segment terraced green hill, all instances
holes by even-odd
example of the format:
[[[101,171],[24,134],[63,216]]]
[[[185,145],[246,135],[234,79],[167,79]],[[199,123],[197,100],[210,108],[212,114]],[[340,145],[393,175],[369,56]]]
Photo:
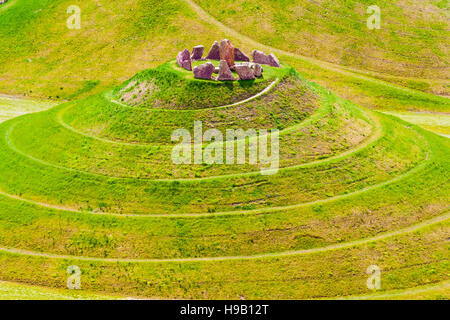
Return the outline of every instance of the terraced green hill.
[[[291,68],[265,68],[264,78],[256,82],[216,83],[195,80],[171,62],[156,69],[144,71],[116,88],[82,99],[61,104],[50,110],[14,118],[0,125],[0,279],[56,288],[65,287],[68,265],[78,265],[82,271],[82,288],[96,293],[149,298],[231,298],[327,298],[368,294],[366,268],[376,264],[382,269],[382,290],[388,290],[418,287],[448,280],[449,188],[449,140],[390,116],[360,107],[303,78]],[[176,127],[191,130],[199,119],[207,129],[248,128],[280,129],[280,168],[277,174],[261,175],[261,166],[247,162],[241,165],[174,165],[170,156],[174,143],[169,137]],[[176,75],[182,86],[166,86],[162,96],[157,89],[144,92],[139,103],[131,104],[121,100],[123,90],[151,80],[157,88]],[[223,104],[213,94],[208,101],[183,89],[197,86],[206,91],[222,93]]]

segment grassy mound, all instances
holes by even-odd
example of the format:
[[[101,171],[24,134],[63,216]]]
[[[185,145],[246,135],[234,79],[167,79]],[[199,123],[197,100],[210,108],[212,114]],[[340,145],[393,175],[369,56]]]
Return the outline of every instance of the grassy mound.
[[[225,132],[225,128],[239,128],[246,129],[250,127],[283,129],[298,124],[310,116],[320,105],[321,96],[314,87],[291,70],[283,78],[280,74],[278,82],[270,79],[269,91],[256,99],[235,105],[217,107],[207,99],[201,100],[195,95],[191,94],[192,100],[199,104],[199,109],[193,110],[185,109],[180,112],[174,110],[154,109],[131,107],[116,103],[102,95],[95,96],[68,104],[60,109],[59,120],[76,131],[103,139],[119,142],[139,144],[157,143],[162,144],[170,143],[170,138],[172,131],[178,128],[193,129],[195,121],[202,121],[205,128],[214,128]],[[233,101],[242,93],[241,83],[212,83],[204,81],[194,81],[186,79],[182,82],[192,83],[196,85],[209,87],[208,91],[226,91]],[[245,90],[260,93],[258,84],[248,84]],[[166,94],[174,95],[172,87]],[[220,99],[213,92],[212,99]]]
[[[150,70],[143,71],[132,78],[116,89],[113,93],[113,97],[120,101],[129,105],[145,108],[178,109],[198,109],[222,106],[234,103],[248,98],[262,91],[273,81],[296,73],[292,68],[274,68],[267,66],[264,67],[264,76],[255,80],[224,82],[218,81],[194,79],[192,71],[188,71],[179,67],[175,62],[171,62]]]
[[[159,79],[168,86],[180,81],[173,94],[167,86],[164,95],[148,95],[141,105],[131,106],[115,102],[111,95],[102,94],[60,105],[50,110],[16,118],[0,124],[0,240],[1,280],[27,282],[30,273],[34,275],[33,283],[47,287],[63,287],[67,265],[76,264],[83,270],[83,288],[108,294],[143,297],[176,298],[306,298],[332,297],[365,294],[365,268],[371,264],[380,265],[387,274],[383,281],[385,290],[419,286],[446,279],[445,243],[448,232],[448,153],[450,145],[447,140],[390,116],[362,109],[307,81],[289,68],[281,69],[281,73],[248,85],[245,93],[238,82],[231,89],[225,84],[199,82],[170,64],[141,73],[111,93],[116,94],[137,79]],[[191,130],[196,119],[221,131],[231,127],[280,129],[280,169],[276,175],[262,176],[258,165],[174,165],[170,158],[171,149],[170,132],[180,126]],[[181,93],[195,83],[209,90],[227,88],[243,99],[260,83],[265,85],[276,77],[280,80],[265,94],[239,104],[217,108],[218,97],[203,103],[190,96],[199,105],[194,109],[186,109],[189,96]],[[183,107],[178,110],[168,97],[172,94]],[[169,103],[163,108],[154,108],[156,99]]]
[[[0,279],[50,288],[64,288],[69,264],[82,268],[82,288],[101,294],[139,297],[213,299],[278,299],[367,297],[367,266],[376,265],[382,269],[382,290],[377,297],[402,288],[407,296],[435,286],[439,294],[448,299],[448,290],[439,290],[449,280],[448,264],[450,140],[388,115],[354,105],[391,111],[409,120],[413,111],[418,124],[445,133],[445,121],[434,115],[417,117],[417,111],[449,112],[449,99],[429,93],[448,94],[448,81],[444,80],[447,65],[445,45],[439,45],[445,31],[447,1],[423,1],[417,5],[422,14],[414,16],[404,0],[378,2],[382,10],[382,29],[369,32],[365,27],[365,2],[323,1],[313,5],[307,1],[206,2],[202,0],[130,1],[125,10],[121,3],[101,1],[82,3],[82,29],[68,30],[62,14],[72,2],[11,0],[0,8],[0,45],[6,53],[0,56],[0,91],[72,100],[47,111],[19,117],[0,123]],[[171,160],[172,131],[182,127],[192,132],[195,121],[202,121],[205,129],[252,128],[280,130],[280,169],[276,175],[261,175],[261,166],[248,163],[241,165],[174,165]],[[198,44],[208,45],[220,38],[227,38],[247,53],[256,48],[275,53],[286,67],[280,69],[265,67],[264,77],[254,81],[226,83],[196,80],[172,61],[156,67],[184,47],[189,49]],[[0,295],[23,297],[67,297],[65,292],[0,283]],[[22,104],[20,113],[10,113],[11,106],[20,104],[0,97],[1,120],[33,110],[45,110],[48,104]],[[248,101],[238,103],[268,88],[267,92]],[[391,21],[404,22],[411,32],[405,33],[402,26]],[[243,24],[240,17],[247,17],[250,23]],[[93,298],[91,292],[80,297]]]

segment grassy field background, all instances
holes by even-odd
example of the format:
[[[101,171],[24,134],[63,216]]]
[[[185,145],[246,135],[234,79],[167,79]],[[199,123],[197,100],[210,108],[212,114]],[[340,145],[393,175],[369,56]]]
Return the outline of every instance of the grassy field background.
[[[386,3],[382,8],[386,22],[381,30],[374,32],[364,29],[365,15],[363,9],[367,4],[363,1],[352,2],[340,0],[332,3],[321,1],[320,6],[331,15],[331,19],[326,17],[307,1],[299,0],[288,5],[292,10],[279,10],[286,3],[261,1],[249,3],[242,2],[198,3],[206,8],[198,10],[195,3],[189,0],[171,0],[155,3],[151,0],[129,0],[127,10],[123,10],[119,3],[98,0],[82,3],[82,29],[69,31],[66,26],[68,0],[38,1],[13,0],[0,9],[0,43],[7,53],[0,57],[0,92],[60,99],[70,99],[100,92],[129,78],[142,69],[156,66],[175,57],[180,48],[204,44],[208,49],[214,40],[227,37],[249,54],[254,49],[275,50],[281,58],[301,72],[306,78],[316,81],[346,98],[367,107],[391,110],[426,110],[446,112],[450,106],[448,100],[425,92],[447,95],[448,91],[448,42],[443,40],[448,34],[448,1],[425,0],[413,5],[405,0]],[[425,74],[415,74],[416,78],[402,78],[389,74],[396,66],[417,72],[424,70]],[[239,23],[239,18],[248,15],[252,20],[255,14],[261,20],[261,31],[254,32],[255,24]],[[373,73],[364,69],[369,67],[366,62],[373,66],[385,66],[382,72]],[[376,50],[375,59],[368,59],[365,55],[372,45]],[[335,51],[341,47],[344,42],[352,49],[345,53]],[[432,72],[417,63],[425,60],[416,55],[425,57]],[[347,63],[360,66],[360,71],[348,70]],[[342,16],[344,30],[337,30],[336,26]],[[353,43],[368,43],[368,47],[354,47]],[[337,65],[325,61],[335,56]],[[303,35],[313,32],[320,39]],[[312,44],[323,47],[309,51]],[[298,37],[299,43],[291,38],[300,32]],[[287,33],[285,23],[293,26]],[[386,60],[387,64],[379,63],[378,58]],[[309,19],[301,19],[300,15],[306,14]],[[412,59],[415,68],[408,68]],[[346,22],[353,19],[355,27]],[[416,45],[422,49],[411,50]],[[256,37],[256,41],[246,36]],[[412,14],[420,11],[420,15]]]

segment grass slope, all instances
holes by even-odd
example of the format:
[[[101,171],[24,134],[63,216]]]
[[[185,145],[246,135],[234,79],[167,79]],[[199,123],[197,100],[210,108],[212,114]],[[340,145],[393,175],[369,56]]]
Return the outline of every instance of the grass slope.
[[[84,291],[57,289],[52,289],[28,285],[0,281],[0,300],[114,300],[119,298],[112,296],[104,296],[93,294]]]
[[[67,17],[65,10],[72,4],[69,0],[39,1],[12,0],[8,5],[0,9],[0,43],[6,52],[0,59],[1,82],[0,92],[70,99],[100,92],[112,85],[116,85],[143,69],[156,66],[173,57],[183,47],[191,48],[200,43],[208,47],[216,39],[229,38],[248,53],[255,48],[271,51],[273,50],[222,25],[194,9],[192,1],[172,0],[154,4],[149,0],[134,0],[126,11],[117,3],[98,0],[81,5],[82,13],[82,30],[68,30],[65,24]],[[422,93],[416,90],[448,94],[448,83],[443,80],[431,82],[425,79],[405,79],[398,77],[349,71],[333,65],[290,54],[278,53],[282,58],[308,78],[318,82],[352,101],[364,106],[395,110],[420,110],[449,111],[448,99]],[[423,11],[423,16],[416,17],[419,26],[445,11],[445,6],[437,7],[433,5],[433,10]],[[390,9],[395,17],[405,17],[398,3]],[[393,46],[399,42],[395,37],[388,36]],[[339,7],[352,12],[343,2],[338,2]],[[422,5],[430,7],[429,0]],[[403,86],[414,89],[405,91]],[[429,39],[428,34],[420,37]],[[52,46],[46,51],[49,42]],[[440,50],[446,50],[445,44]],[[362,34],[366,40],[367,33]]]
[[[247,108],[271,113],[277,111],[277,103],[265,105],[267,99],[284,104],[291,101],[293,107],[305,100],[312,105],[306,118],[285,122],[280,141],[281,159],[284,164],[277,175],[263,176],[239,166],[221,169],[219,165],[204,166],[194,175],[190,166],[179,168],[179,175],[161,177],[161,172],[174,172],[168,159],[161,158],[170,147],[169,141],[160,141],[157,152],[151,152],[155,142],[147,141],[148,145],[134,145],[127,132],[116,131],[109,142],[101,132],[82,133],[82,128],[70,130],[63,120],[72,125],[99,120],[96,111],[111,112],[103,121],[114,123],[116,113],[165,112],[164,121],[193,121],[199,116],[207,121],[217,117],[216,110],[207,108],[179,111],[117,106],[115,110],[104,95],[61,105],[47,111],[16,118],[1,124],[0,235],[1,280],[27,282],[32,272],[33,284],[58,288],[63,287],[67,265],[76,264],[83,270],[83,287],[89,291],[140,297],[179,298],[315,298],[365,294],[365,268],[372,263],[383,268],[385,290],[412,287],[447,280],[448,197],[449,141],[394,117],[363,110],[293,73],[283,79],[267,94],[244,104],[225,108],[223,115]],[[289,150],[308,150],[308,146],[317,145],[325,151],[328,143],[331,147],[323,154],[300,157],[289,156]],[[347,122],[360,124],[364,139],[354,139],[355,127],[347,126]],[[57,116],[72,104],[71,115]],[[290,91],[287,82],[304,89]],[[191,114],[188,118],[177,118],[178,112]],[[277,122],[269,122],[267,128],[277,127]],[[191,172],[188,180],[178,180]],[[288,100],[296,95],[301,100]]]
[[[0,122],[28,113],[41,111],[46,110],[56,105],[56,102],[44,101],[40,101],[25,99],[21,99],[16,97],[6,96],[0,96]]]
[[[172,0],[158,3],[148,0],[132,0],[126,9],[114,2],[97,1],[82,4],[82,30],[68,30],[65,26],[67,0],[37,2],[12,0],[0,9],[0,43],[8,53],[0,58],[0,91],[72,100],[51,109],[0,123],[0,279],[50,288],[65,288],[68,265],[78,265],[82,271],[82,289],[103,294],[152,298],[228,299],[305,299],[368,295],[366,268],[374,263],[382,268],[382,287],[387,292],[419,287],[448,281],[449,196],[450,140],[389,115],[371,111],[354,104],[396,113],[430,111],[447,115],[450,105],[449,99],[429,92],[446,93],[446,80],[427,63],[419,74],[412,58],[429,59],[439,67],[446,66],[447,46],[439,46],[439,32],[446,33],[442,19],[447,3],[422,2],[423,15],[410,20],[422,29],[411,36],[396,25],[382,31],[385,43],[368,38],[366,48],[353,45],[366,36],[362,27],[351,22],[362,19],[364,2],[337,1],[335,5],[351,19],[339,29],[332,22],[336,11],[328,9],[329,17],[317,18],[319,11],[304,0],[288,3],[235,1],[236,9],[230,9],[228,0],[220,3],[214,12],[225,25],[207,13],[210,5],[196,0],[206,11],[191,1]],[[280,170],[276,175],[262,176],[257,165],[217,165],[173,166],[170,157],[172,129],[183,127],[191,129],[196,119],[222,131],[230,127],[280,129]],[[265,68],[265,77],[253,82],[221,83],[195,80],[171,61],[155,69],[139,71],[172,59],[179,49],[227,37],[248,53],[255,48],[278,54],[285,68]],[[300,51],[305,45],[293,38],[293,31],[327,34],[329,52]],[[8,297],[67,297],[65,291],[54,292],[2,283]],[[247,10],[252,20],[262,11],[261,28],[282,31],[283,40],[274,32],[252,32],[253,22],[243,26],[234,17]],[[403,21],[411,14],[405,1],[397,1],[388,9],[393,21]],[[25,111],[47,109],[47,103],[28,110],[30,104],[2,99],[6,118],[14,117],[10,104]],[[346,34],[347,54],[329,44]],[[251,101],[233,104],[256,94],[273,83],[271,89]],[[429,45],[428,49],[412,51],[405,45],[414,39],[416,46]],[[425,127],[436,129],[436,123],[426,122]],[[300,10],[305,19],[294,18]],[[321,20],[314,27],[307,21]],[[432,16],[434,25],[424,25]],[[368,56],[367,49],[378,57]]]
[[[447,57],[449,48],[445,40],[448,35],[448,2],[440,6],[436,1],[422,1],[412,6],[410,2],[405,0],[387,1],[377,1],[382,17],[381,30],[368,30],[366,22],[370,15],[365,12],[372,3],[366,1],[324,0],[313,2],[304,0],[288,1],[278,1],[260,0],[251,2],[244,0],[226,0],[219,3],[203,0],[193,0],[201,7],[210,13],[218,20],[243,34],[248,35],[260,42],[273,47],[338,64],[368,71],[374,71],[392,75],[437,79],[447,79],[448,65]]]
[[[362,296],[345,297],[341,299],[356,300],[448,300],[450,296],[450,284],[449,280],[444,282],[431,285],[407,289],[379,292]]]

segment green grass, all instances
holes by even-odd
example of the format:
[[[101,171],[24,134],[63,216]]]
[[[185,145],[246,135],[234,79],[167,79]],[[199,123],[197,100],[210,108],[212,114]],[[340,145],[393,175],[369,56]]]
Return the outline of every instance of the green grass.
[[[115,129],[114,136],[121,136],[122,140],[106,141],[93,136],[85,136],[79,133],[84,129],[69,130],[56,120],[65,109],[64,105],[49,112],[36,115],[26,123],[18,123],[10,129],[8,139],[13,146],[28,155],[59,167],[69,167],[77,170],[119,177],[134,177],[160,179],[193,178],[235,174],[260,170],[258,165],[248,165],[182,166],[171,163],[171,154],[174,143],[170,142],[171,131],[177,128],[184,128],[193,131],[194,120],[201,120],[205,129],[213,127],[225,133],[225,129],[232,127],[248,129],[256,126],[269,129],[276,128],[281,129],[280,140],[280,167],[287,167],[315,160],[326,159],[355,147],[375,134],[366,116],[355,108],[295,77],[291,77],[280,83],[273,92],[260,99],[241,105],[209,111],[193,111],[186,113],[151,111],[142,111],[114,105],[99,97],[82,101],[81,105],[70,106],[71,120],[65,120],[63,112],[61,122],[83,123],[84,128],[95,127],[110,128],[110,132]],[[123,137],[132,134],[136,136],[143,130],[148,131],[141,134],[154,136],[150,144],[138,145],[123,142]],[[245,113],[254,118],[251,123]],[[15,132],[23,132],[16,138]],[[36,140],[37,135],[44,140]],[[117,112],[125,116],[116,116]],[[95,155],[107,155],[99,157]]]
[[[414,15],[405,1],[382,2],[383,29],[369,34],[365,27],[365,1],[320,1],[321,7],[306,1],[232,1],[215,2],[195,1],[224,24],[184,0],[163,1],[133,0],[125,8],[116,2],[82,3],[82,30],[68,30],[65,26],[67,0],[47,1],[11,0],[0,9],[0,44],[7,54],[0,56],[0,92],[70,100],[46,111],[53,103],[0,99],[1,120],[0,133],[0,280],[0,298],[85,299],[121,297],[209,299],[301,299],[352,297],[372,298],[409,297],[437,299],[448,298],[448,290],[429,286],[449,281],[448,257],[450,141],[418,126],[445,134],[450,99],[430,93],[448,94],[448,85],[445,79],[446,47],[439,44],[446,31],[444,18],[449,2],[421,1],[422,15]],[[176,128],[192,129],[195,120],[201,120],[206,128],[276,128],[280,130],[280,170],[276,175],[263,176],[255,165],[172,165],[170,133]],[[225,37],[249,54],[254,48],[276,53],[284,68],[265,67],[264,77],[253,81],[226,83],[195,80],[191,73],[177,67],[173,60],[178,51],[201,43],[206,45]],[[366,268],[374,263],[382,269],[382,292],[374,293],[366,288]],[[83,292],[64,291],[68,265],[80,266]],[[258,94],[276,79],[280,80],[265,94],[243,104],[221,107]],[[385,110],[391,115],[368,110]]]
[[[277,77],[281,79],[296,73],[293,69],[285,68],[278,68],[264,67],[264,76],[253,81],[244,81],[224,82],[200,80],[194,79],[191,71],[184,70],[176,65],[176,62],[172,62],[164,64],[154,69],[149,69],[138,74],[117,88],[114,93],[115,99],[125,102],[123,97],[126,93],[131,101],[138,100],[132,104],[137,107],[146,108],[179,109],[185,110],[206,108],[213,106],[218,106],[230,104],[243,100],[258,93],[270,84]],[[150,90],[145,90],[139,89],[140,85],[146,85],[152,86]]]
[[[83,291],[73,290],[53,289],[21,284],[5,282],[0,281],[0,300],[114,300],[119,298],[112,296],[104,296],[93,294]]]
[[[71,2],[66,0],[36,2],[21,0],[14,0],[0,10],[0,45],[8,52],[0,57],[1,79],[0,92],[15,94],[25,94],[47,97],[72,99],[100,92],[124,81],[143,69],[156,66],[175,57],[178,51],[185,47],[189,49],[198,44],[204,44],[207,50],[214,40],[227,37],[249,54],[255,48],[270,51],[261,44],[249,41],[205,21],[184,0],[172,0],[150,5],[148,0],[134,0],[126,11],[117,3],[103,3],[100,10],[95,3],[82,4],[82,30],[66,29],[64,13]],[[353,72],[323,63],[279,53],[281,59],[297,69],[308,79],[313,80],[360,105],[391,110],[420,110],[449,111],[449,99],[421,93],[418,89],[445,95],[449,87],[444,80],[427,80],[436,76],[435,68],[430,76],[420,75],[421,79],[410,79],[387,75],[383,73],[372,73],[362,76],[360,72]],[[392,63],[385,65],[378,60],[363,58],[366,48],[358,49],[350,55],[361,59],[376,68],[380,65],[389,72],[399,65],[407,60],[424,61],[411,53],[420,52],[429,60],[445,61],[445,56],[441,57],[438,50],[423,52],[410,49],[414,45],[428,47],[442,42],[437,37],[443,37],[441,27],[446,12],[433,4],[429,0],[420,4],[428,9],[421,15],[412,15],[400,1],[381,9],[389,10],[382,15],[400,23],[387,25],[381,30],[383,37],[376,32],[368,33],[363,29],[338,34],[350,41],[366,42],[380,44],[379,37],[389,40],[386,48],[378,47],[381,56],[391,54],[393,47],[401,45],[400,51],[391,59]],[[330,44],[331,37],[315,41],[299,35],[304,31],[295,29],[295,41],[292,41],[290,32],[285,34],[288,39],[284,44],[272,43],[270,33],[264,32],[265,39],[259,39],[264,26],[264,20],[257,32],[245,33],[263,43],[283,46],[293,46],[292,51],[308,48],[312,44],[326,46],[327,50],[316,50],[311,55],[325,53],[328,57],[333,57],[336,44],[342,49],[340,40]],[[287,7],[298,6],[294,11],[284,10],[273,23],[283,25],[295,18],[295,12],[303,12],[311,15],[311,20],[297,20],[294,25],[309,24],[305,31],[316,27],[316,33],[335,32],[315,7],[305,1],[299,1]],[[350,8],[344,0],[333,4],[329,14],[335,16],[337,11],[348,13],[344,24],[347,29],[349,19],[353,19],[358,25],[365,16],[362,1]],[[275,10],[284,3],[270,4],[260,0],[260,10],[266,13],[265,19],[272,20]],[[415,24],[417,33],[424,27],[424,33],[408,35],[400,29],[406,16],[408,26]],[[228,23],[228,11],[219,8],[228,6],[228,2],[212,3],[220,9],[210,13],[224,15],[224,22]],[[414,89],[405,94],[400,86],[406,86]],[[298,46],[297,41],[308,41],[308,46]],[[253,24],[239,24],[244,28],[253,28]],[[426,70],[422,65],[408,70]],[[427,21],[437,21],[431,28],[427,25]],[[50,52],[45,51],[48,43],[53,44]],[[235,10],[250,10],[243,7],[236,6]],[[346,36],[357,32],[356,38]],[[356,64],[358,68],[364,69],[365,65]],[[388,98],[379,92],[389,93]],[[202,3],[208,10],[210,4]],[[230,27],[237,27],[231,20]],[[393,35],[389,32],[394,28]]]
[[[3,266],[0,272],[2,278],[14,279],[27,277],[31,271],[36,284],[58,286],[65,282],[65,270],[68,265],[78,265],[82,271],[86,290],[126,295],[136,295],[147,297],[221,299],[237,299],[241,296],[247,299],[269,298],[276,299],[293,298],[297,299],[366,294],[370,292],[365,285],[368,276],[365,272],[369,264],[378,264],[383,271],[382,275],[383,287],[386,291],[404,287],[424,285],[447,279],[448,265],[448,252],[444,244],[449,224],[444,223],[418,231],[397,236],[391,239],[355,247],[305,255],[278,258],[200,262],[146,263],[124,263],[83,261],[75,259],[58,259],[1,253],[0,258]],[[45,270],[39,267],[46,264]]]
[[[214,101],[202,100],[195,97],[192,99],[200,104],[201,109],[181,111],[162,109],[150,109],[135,107],[129,107],[110,102],[102,94],[61,107],[58,118],[76,131],[92,136],[121,143],[150,144],[163,144],[170,143],[173,130],[183,128],[193,131],[194,121],[202,121],[204,128],[215,128],[224,133],[226,128],[240,128],[245,129],[256,126],[265,129],[276,128],[281,130],[301,122],[311,115],[313,111],[317,109],[324,92],[312,84],[307,82],[297,74],[292,74],[279,80],[274,89],[259,98],[237,106],[219,107],[210,107],[215,105]],[[184,82],[192,82],[196,85],[207,86],[209,91],[217,89],[229,91],[228,95],[234,96],[235,86],[241,86],[237,84],[211,84],[207,82],[184,80]],[[171,96],[175,94],[170,90],[165,90],[165,94]],[[258,93],[262,90],[256,85],[257,89],[249,89]],[[175,89],[176,94],[180,91]]]
[[[74,141],[60,140],[70,146],[68,153],[60,151],[52,153],[48,150],[36,155],[30,148],[31,144],[36,147],[55,146],[57,141],[39,142],[34,134],[30,135],[34,139],[28,140],[24,135],[19,139],[15,138],[15,132],[26,131],[20,118],[3,126],[1,132],[8,137],[2,146],[2,165],[6,183],[0,184],[5,191],[22,194],[27,194],[33,198],[40,194],[48,201],[57,204],[97,209],[100,202],[115,211],[126,213],[146,212],[151,202],[153,208],[150,213],[175,212],[203,212],[207,210],[222,211],[240,207],[255,202],[254,207],[286,204],[320,198],[327,194],[338,194],[346,189],[347,184],[352,185],[349,191],[379,182],[408,169],[411,165],[424,157],[423,144],[418,136],[414,137],[409,130],[399,126],[395,130],[407,135],[397,142],[395,132],[386,131],[386,138],[371,148],[367,148],[351,157],[350,163],[344,161],[339,170],[334,162],[317,171],[307,168],[297,167],[263,179],[257,170],[253,175],[243,175],[237,174],[228,178],[189,182],[177,181],[156,181],[132,178],[142,176],[145,163],[140,157],[142,165],[138,167],[132,153],[119,153],[116,160],[102,156],[93,167],[93,161],[82,154],[84,149],[89,154],[114,154],[113,145],[98,143],[107,149],[98,151],[88,141],[82,140],[78,151]],[[147,164],[157,174],[158,170],[176,170],[170,159],[161,158],[161,154],[157,154],[154,162],[150,156],[146,158]],[[205,178],[222,172],[216,171],[223,167],[226,174],[235,173],[240,169],[245,171],[245,166],[235,165],[203,166]],[[19,167],[27,172],[27,178],[42,176],[31,185],[28,181],[14,180],[13,178]],[[108,166],[129,166],[129,179],[117,179],[118,168]],[[367,169],[357,171],[360,175],[357,179],[355,175],[348,176],[349,167],[363,167],[363,162]],[[71,163],[51,164],[58,155],[64,156],[60,161],[68,159],[81,160]],[[244,185],[247,193],[235,193],[232,185]],[[197,201],[199,191],[210,189],[208,198],[203,197],[201,201]],[[87,168],[79,166],[86,165],[92,169],[102,168],[102,172],[87,172]],[[179,170],[193,170],[191,165],[180,166]],[[296,185],[299,195],[288,190]],[[35,160],[52,155],[52,159],[44,158],[44,163]],[[86,181],[96,181],[95,184],[86,185]],[[132,151],[136,154],[136,148],[126,147]],[[61,185],[68,192],[61,193]],[[101,194],[100,201],[92,203]],[[263,180],[263,186],[255,182]],[[399,145],[395,149],[390,144]],[[40,172],[46,172],[43,177]],[[327,179],[329,184],[323,184]],[[115,199],[121,199],[120,204]],[[283,150],[284,144],[279,148]]]
[[[450,136],[450,114],[436,114],[424,113],[416,112],[418,113],[410,112],[389,112],[389,111],[385,113],[391,114],[400,118],[403,120],[413,123],[422,127],[426,129],[443,135]]]
[[[444,281],[446,282],[412,288],[400,290],[384,291],[361,296],[348,297],[344,297],[341,299],[360,300],[448,300],[450,297],[450,286],[449,281]]]
[[[33,112],[37,112],[41,111],[46,110],[57,104],[49,101],[41,101],[21,99],[12,97],[4,96],[0,96],[0,122],[28,113]]]
[[[277,1],[261,0],[249,2],[244,0],[226,0],[219,3],[203,0],[193,0],[200,6],[224,24],[266,45],[326,61],[369,71],[381,72],[386,74],[425,78],[445,79],[448,65],[445,48],[441,44],[448,33],[447,22],[448,6],[434,6],[432,1],[421,1],[413,11],[407,1],[379,1],[375,4],[380,7],[382,17],[381,30],[369,30],[366,25],[366,21],[369,16],[365,11],[372,3],[365,1],[325,0],[317,4],[306,0],[286,1]],[[426,10],[426,14],[416,14],[420,11]]]
[[[63,267],[70,262],[82,267],[87,290],[112,294],[146,297],[181,298],[237,298],[240,294],[247,298],[314,298],[364,293],[364,265],[382,252],[383,258],[379,262],[387,270],[386,289],[420,285],[446,277],[445,248],[441,243],[449,224],[442,223],[423,232],[396,237],[393,245],[388,239],[371,244],[302,256],[301,262],[295,257],[264,258],[264,264],[257,259],[227,261],[226,257],[279,253],[286,251],[319,248],[373,237],[388,231],[395,231],[438,216],[448,209],[447,177],[449,141],[389,116],[376,114],[373,124],[381,129],[381,136],[366,146],[345,156],[298,168],[283,170],[277,175],[263,178],[259,175],[188,182],[155,182],[138,179],[113,179],[113,169],[100,176],[70,171],[74,163],[58,168],[35,160],[53,153],[29,148],[48,145],[54,147],[58,144],[55,138],[41,141],[50,127],[46,121],[56,121],[52,110],[9,121],[0,126],[2,135],[7,133],[20,153],[2,140],[2,189],[14,197],[1,196],[1,230],[0,242],[2,246],[47,253],[98,258],[155,259],[225,257],[222,262],[172,262],[151,264],[135,262],[86,262],[75,258],[69,260],[2,253],[3,265],[0,276],[8,281],[27,281],[26,273],[43,263],[48,267],[44,273],[33,273],[34,284],[59,288],[64,278]],[[109,143],[84,137],[84,145],[95,154],[107,154],[106,150],[93,150],[107,144],[109,153],[113,152]],[[364,116],[354,106],[335,98],[335,103],[340,103],[342,115]],[[117,213],[147,213],[143,218],[93,214],[90,210]],[[330,115],[339,123],[345,121],[335,110],[327,109],[327,113],[318,119],[319,123]],[[74,158],[83,155],[73,141],[69,143]],[[63,142],[79,135],[70,130],[59,138]],[[325,121],[318,128],[321,132],[333,127],[333,122]],[[65,211],[65,207],[80,207],[88,212]],[[205,213],[204,217],[182,216],[195,211]],[[44,203],[34,204],[20,201],[15,196]],[[147,216],[158,212],[166,214],[180,213],[175,216]],[[347,261],[334,267],[330,261]],[[223,210],[231,214],[207,213]],[[16,179],[18,170],[23,174],[22,179]],[[37,126],[39,118],[44,123],[42,127]],[[309,282],[298,282],[306,276]],[[14,130],[22,133],[19,140]],[[330,286],[335,276],[338,282]],[[127,146],[131,151],[139,147]],[[63,127],[56,122],[54,128]],[[141,169],[130,167],[137,173]],[[401,272],[395,268],[399,263]],[[254,201],[266,197],[265,201]]]
[[[63,99],[72,99],[78,96],[87,96],[94,92],[100,92],[112,85],[117,85],[143,69],[156,66],[169,59],[175,58],[180,46],[192,49],[195,34],[195,42],[208,44],[223,35],[218,32],[210,29],[208,25],[197,19],[189,6],[177,0],[163,1],[157,3],[151,0],[134,0],[128,3],[126,10],[118,3],[101,3],[101,7],[95,2],[79,4],[82,14],[81,30],[69,30],[66,26],[66,21],[69,16],[65,10],[74,3],[67,0],[52,0],[38,1],[14,0],[7,6],[0,9],[0,45],[5,53],[0,58],[0,69],[1,79],[0,92],[35,95]]]

